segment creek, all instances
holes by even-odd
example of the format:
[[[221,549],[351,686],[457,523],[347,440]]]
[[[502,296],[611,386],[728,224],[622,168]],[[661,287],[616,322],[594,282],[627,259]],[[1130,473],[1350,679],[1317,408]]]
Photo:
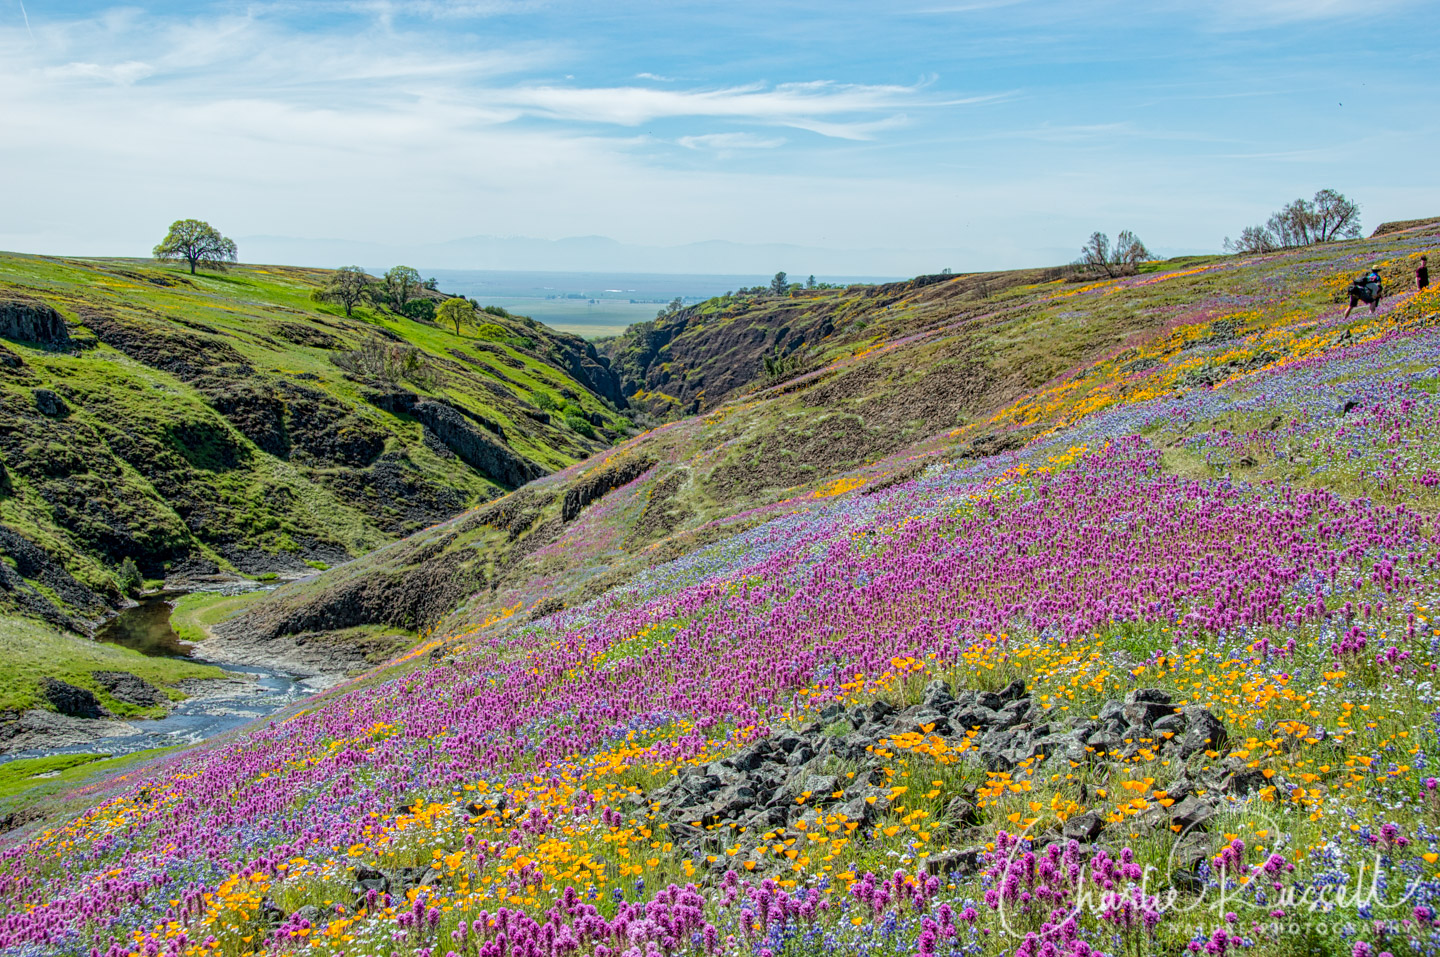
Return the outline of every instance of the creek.
[[[142,599],[138,605],[124,610],[96,631],[95,640],[115,643],[149,656],[182,658],[217,667],[227,674],[221,679],[190,679],[182,684],[189,697],[175,705],[166,716],[156,719],[124,719],[114,722],[114,733],[87,743],[12,752],[3,756],[0,761],[57,754],[105,752],[117,756],[151,748],[194,744],[274,713],[314,693],[302,678],[274,669],[207,660],[195,654],[194,646],[182,641],[171,625],[172,601],[184,593],[168,592]]]

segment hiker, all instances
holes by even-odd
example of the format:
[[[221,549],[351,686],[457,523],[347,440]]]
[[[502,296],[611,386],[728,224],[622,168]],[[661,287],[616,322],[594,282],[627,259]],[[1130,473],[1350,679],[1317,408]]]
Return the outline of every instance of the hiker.
[[[1415,276],[1417,288],[1417,292],[1422,292],[1428,287],[1429,283],[1427,256],[1422,255],[1420,259],[1420,265],[1415,271]]]
[[[1356,279],[1349,287],[1349,305],[1344,315],[1346,320],[1357,304],[1362,301],[1369,304],[1372,314],[1377,311],[1383,292],[1383,282],[1377,268],[1372,267],[1369,271]]]

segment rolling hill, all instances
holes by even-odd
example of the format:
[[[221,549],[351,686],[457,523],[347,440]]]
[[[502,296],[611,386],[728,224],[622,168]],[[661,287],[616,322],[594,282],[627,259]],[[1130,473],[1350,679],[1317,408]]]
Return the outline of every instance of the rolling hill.
[[[1434,224],[1271,255],[1153,264],[1137,276],[1079,283],[1032,274],[938,277],[782,299],[707,303],[606,346],[626,399],[674,420],[310,580],[288,584],[218,627],[225,641],[278,648],[332,628],[404,617],[424,624],[427,640],[403,656],[244,734],[91,781],[49,821],[14,834],[0,860],[0,954],[717,954],[1107,954],[1427,952],[1440,938],[1440,809],[1435,695],[1440,425],[1440,298],[1408,287],[1408,269],[1440,236]],[[1376,310],[1342,318],[1348,278],[1378,263],[1393,291]]]
[[[118,568],[129,559],[145,578],[180,580],[212,574],[302,572],[339,563],[581,459],[628,433],[616,381],[585,341],[514,317],[488,315],[465,334],[368,306],[350,317],[309,297],[330,275],[325,271],[251,266],[196,276],[145,261],[59,259],[8,254],[0,256],[0,330],[8,341],[0,358],[0,527],[15,570],[4,593],[12,607],[79,629],[119,601]]]

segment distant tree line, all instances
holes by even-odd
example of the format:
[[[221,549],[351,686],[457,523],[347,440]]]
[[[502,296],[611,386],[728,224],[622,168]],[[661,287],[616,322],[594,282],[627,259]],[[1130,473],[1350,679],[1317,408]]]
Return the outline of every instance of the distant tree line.
[[[1224,248],[1228,251],[1246,254],[1256,254],[1357,237],[1361,234],[1359,206],[1335,190],[1322,188],[1310,201],[1299,197],[1270,216],[1266,223],[1243,228],[1238,239],[1224,238]]]

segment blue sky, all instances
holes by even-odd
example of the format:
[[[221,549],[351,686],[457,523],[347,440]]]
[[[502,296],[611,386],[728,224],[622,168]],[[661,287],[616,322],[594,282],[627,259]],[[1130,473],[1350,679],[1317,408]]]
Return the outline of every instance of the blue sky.
[[[1089,231],[1131,229],[1165,255],[1209,250],[1288,200],[1331,186],[1361,202],[1367,229],[1385,219],[1440,214],[1440,131],[1435,98],[1440,15],[1433,3],[1342,0],[1213,0],[1207,3],[1053,3],[1040,0],[900,0],[890,3],[604,3],[402,0],[107,4],[0,0],[0,249],[79,254],[143,254],[175,217],[207,218],[232,236],[357,240],[421,261],[431,245],[467,236],[608,237],[636,246],[634,269],[647,268],[643,248],[711,240],[806,247],[792,271],[828,273],[824,249],[872,251],[842,258],[876,273],[1037,265],[1071,259]]]

